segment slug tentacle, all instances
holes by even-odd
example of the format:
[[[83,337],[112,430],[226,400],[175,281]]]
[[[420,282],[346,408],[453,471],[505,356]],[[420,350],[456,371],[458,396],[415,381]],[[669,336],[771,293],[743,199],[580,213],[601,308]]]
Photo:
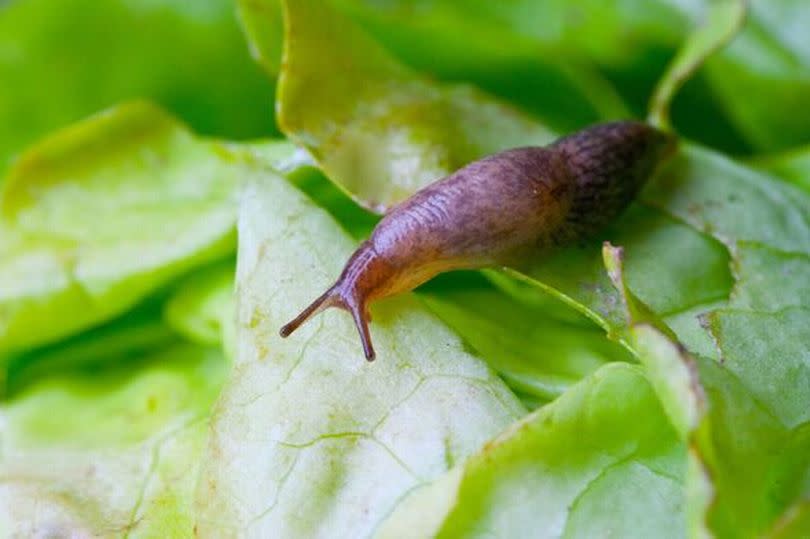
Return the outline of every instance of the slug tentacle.
[[[371,339],[368,324],[370,320],[370,315],[369,317],[367,306],[360,304],[353,304],[350,309],[356,327],[359,333],[365,357],[368,361],[372,361],[375,359],[376,355]]]
[[[293,319],[282,327],[279,332],[280,336],[286,338],[299,328],[305,322],[311,317],[328,308],[334,305],[335,301],[334,285],[315,300]]]
[[[373,361],[376,355],[371,340],[368,324],[371,320],[365,301],[352,295],[341,294],[341,283],[337,283],[314,301],[292,320],[283,326],[279,332],[280,336],[286,338],[313,316],[330,307],[338,307],[350,312],[359,333],[365,356],[368,361]]]
[[[380,221],[369,239],[361,244],[348,261],[336,283],[280,330],[281,337],[287,337],[312,316],[329,307],[338,307],[350,312],[359,333],[366,358],[371,361],[375,356],[368,325],[370,321],[368,306],[374,300],[412,289],[439,273],[453,269],[516,265],[524,258],[586,239],[618,216],[633,199],[661,162],[673,153],[675,138],[641,122],[625,121],[597,125],[565,137],[546,147],[515,148],[481,159],[422,189],[395,207]]]
[[[280,329],[280,336],[286,338],[311,317],[330,307],[337,307],[347,311],[351,314],[360,337],[366,359],[372,362],[376,356],[371,339],[368,324],[371,320],[368,305],[371,296],[376,290],[375,283],[386,281],[390,273],[385,271],[385,267],[378,264],[380,260],[373,247],[369,242],[364,242],[350,259],[336,283],[314,301],[292,320]],[[382,278],[377,280],[372,278],[375,274]]]

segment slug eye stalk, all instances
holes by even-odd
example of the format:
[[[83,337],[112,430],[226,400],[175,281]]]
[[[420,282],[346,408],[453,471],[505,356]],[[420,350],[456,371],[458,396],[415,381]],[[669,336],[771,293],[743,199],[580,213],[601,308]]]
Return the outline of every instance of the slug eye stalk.
[[[376,356],[371,339],[368,323],[371,319],[367,308],[364,303],[349,296],[348,299],[340,293],[338,284],[336,284],[315,300],[293,319],[282,327],[279,332],[281,338],[286,338],[294,332],[309,319],[324,310],[331,307],[337,307],[347,311],[351,314],[360,337],[365,357],[370,362],[374,360]]]

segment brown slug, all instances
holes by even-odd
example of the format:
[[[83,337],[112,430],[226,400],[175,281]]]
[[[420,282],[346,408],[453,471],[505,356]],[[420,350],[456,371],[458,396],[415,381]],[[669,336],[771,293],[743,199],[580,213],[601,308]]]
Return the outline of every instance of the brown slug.
[[[340,307],[350,312],[358,329],[366,358],[371,361],[375,356],[368,328],[370,317],[368,307],[373,300],[411,290],[439,273],[453,269],[514,265],[527,254],[569,244],[587,237],[621,213],[674,146],[673,137],[642,122],[623,121],[597,125],[562,138],[547,147],[528,147],[506,150],[474,162],[422,189],[390,210],[349,259],[336,283],[279,331],[286,338],[310,317],[328,307]]]

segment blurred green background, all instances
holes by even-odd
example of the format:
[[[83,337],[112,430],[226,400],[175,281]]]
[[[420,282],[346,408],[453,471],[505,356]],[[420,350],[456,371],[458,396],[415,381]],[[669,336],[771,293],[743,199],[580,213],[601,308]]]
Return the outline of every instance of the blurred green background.
[[[241,139],[278,134],[273,119],[273,83],[251,59],[231,0],[127,0],[16,0],[0,4],[0,167],[39,136],[116,103],[138,97],[150,99],[168,108],[202,134]],[[701,22],[703,5],[683,0],[600,2],[589,0],[536,2],[532,0],[511,0],[504,2],[436,0],[404,1],[342,0],[336,3],[407,63],[440,79],[470,81],[530,112],[558,131],[570,130],[607,117],[632,115],[643,118],[654,85],[688,30]],[[746,28],[727,50],[713,58],[686,86],[674,103],[674,123],[684,135],[732,154],[744,155],[781,150],[810,141],[810,40],[806,39],[807,2],[754,0]]]

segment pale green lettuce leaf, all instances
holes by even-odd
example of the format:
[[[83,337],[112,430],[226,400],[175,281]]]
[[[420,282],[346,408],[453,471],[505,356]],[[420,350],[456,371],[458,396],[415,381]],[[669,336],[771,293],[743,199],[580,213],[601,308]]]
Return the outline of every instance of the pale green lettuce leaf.
[[[785,519],[791,520],[810,494],[810,442],[807,411],[810,407],[810,360],[806,346],[810,315],[806,285],[810,277],[810,267],[807,263],[810,235],[810,199],[799,189],[743,167],[711,152],[690,147],[643,195],[643,199],[723,242],[730,251],[736,281],[729,302],[730,308],[715,307],[700,315],[700,326],[709,332],[718,362],[693,356],[662,333],[641,327],[632,329],[630,341],[649,368],[666,408],[692,449],[688,489],[703,491],[690,510],[690,529],[710,531],[720,537],[761,534],[778,528]],[[624,287],[624,301],[632,297]]]
[[[490,286],[444,290],[433,287],[423,296],[429,307],[464,339],[473,349],[477,350],[508,384],[515,391],[542,401],[554,400],[575,383],[607,362],[631,359],[627,351],[604,338],[604,334],[597,326],[586,327],[555,318],[544,309],[523,305]]]
[[[757,312],[723,309],[710,313],[708,322],[719,349],[724,367],[737,376],[741,383],[745,385],[759,403],[788,428],[793,429],[805,424],[810,425],[810,349],[810,309],[805,298],[804,306],[786,308],[774,313]],[[808,272],[799,277],[806,283],[810,276]]]
[[[327,175],[367,207],[378,207],[382,196],[397,200],[450,169],[453,160],[436,169],[436,155],[452,155],[461,137],[480,137],[482,129],[504,147],[538,143],[534,137],[503,136],[499,131],[466,121],[463,114],[452,117],[459,120],[457,125],[433,114],[406,115],[402,106],[396,107],[397,118],[380,117],[370,126],[356,124],[376,117],[392,103],[409,103],[402,93],[414,87],[415,74],[392,60],[384,50],[344,18],[323,8],[317,17],[318,25],[336,16],[328,29],[317,29],[306,14],[315,7],[311,2],[294,2],[287,6],[288,31],[285,52],[287,76],[282,73],[280,100],[282,126],[294,137],[299,137],[313,153]],[[661,315],[675,317],[703,305],[711,305],[728,297],[732,281],[728,265],[728,254],[722,244],[669,216],[664,211],[648,207],[634,207],[616,225],[583,249],[571,248],[553,257],[531,262],[522,272],[552,287],[585,308],[590,316],[610,330],[624,324],[619,298],[603,271],[600,249],[601,240],[607,238],[628,247],[627,275],[632,288]],[[679,322],[696,346],[705,346],[705,332],[694,330],[693,318]],[[420,133],[416,143],[396,139],[404,124],[410,132]],[[328,69],[343,70],[349,61],[353,74],[327,78]],[[285,119],[284,108],[291,109],[301,128],[294,128]],[[419,82],[419,95],[436,93]],[[456,133],[451,137],[446,136],[451,124]],[[397,156],[389,154],[394,142]],[[400,183],[400,175],[410,183]],[[425,178],[416,177],[429,170]],[[413,164],[403,168],[398,163]],[[322,55],[328,49],[329,59]],[[500,148],[488,147],[490,152]]]
[[[239,138],[265,135],[273,130],[271,86],[249,57],[230,0],[165,0],[158,1],[110,0],[100,3],[93,0],[17,0],[0,7],[0,181],[10,158],[49,131],[77,121],[97,111],[137,97],[149,98],[172,110],[196,129],[206,133]]]
[[[166,322],[176,331],[191,341],[206,345],[216,345],[222,343],[224,338],[223,333],[227,327],[233,312],[233,290],[235,261],[227,260],[198,271],[179,284],[173,294],[166,303],[164,309]]]
[[[627,256],[625,272],[629,288],[657,313],[662,316],[676,316],[695,307],[727,298],[732,284],[728,253],[719,242],[645,204],[636,204],[606,229],[580,247],[576,246],[561,250],[554,254],[529,260],[520,269],[522,276],[535,284],[539,283],[554,294],[559,294],[581,308],[598,323],[610,331],[614,331],[624,326],[626,319],[621,301],[604,270],[601,255],[601,242],[607,240],[626,247]]]
[[[280,75],[277,107],[280,125],[287,136],[309,150],[324,172],[363,206],[382,212],[421,187],[481,156],[522,144],[539,144],[551,141],[551,133],[524,114],[470,86],[438,84],[402,65],[351,21],[331,9],[325,1],[306,0],[285,3],[285,43],[283,68]]]
[[[314,162],[309,154],[302,148],[285,139],[261,139],[253,141],[243,142],[222,141],[231,151],[244,154],[258,164],[269,167],[286,175],[292,175],[302,169],[314,166]]]
[[[190,537],[193,532],[193,499],[198,469],[207,434],[207,414],[225,376],[225,363],[219,351],[176,343],[148,353],[138,359],[92,371],[64,373],[40,381],[1,405],[2,429],[0,439],[0,535],[7,536],[110,537]]]
[[[599,271],[598,241],[606,239],[625,248],[624,273],[628,288],[659,317],[671,322],[678,335],[694,351],[716,354],[706,347],[706,331],[699,324],[699,316],[727,304],[733,282],[729,265],[737,269],[751,242],[781,252],[783,256],[802,259],[810,248],[810,197],[795,187],[742,166],[716,153],[690,145],[685,145],[674,159],[664,167],[641,194],[640,203],[660,224],[633,219],[640,210],[632,209],[584,248],[567,249],[549,258],[532,262],[522,273],[582,308],[610,330],[620,329],[626,323],[622,302],[606,275]],[[775,287],[760,289],[761,296],[794,297],[797,302],[808,302],[799,294],[803,280],[790,273],[788,279],[768,279]],[[745,279],[761,281],[769,270],[750,268]],[[753,289],[743,293],[738,285],[733,292],[737,296],[756,293]]]
[[[197,499],[201,510],[197,527],[200,535],[291,536],[367,536],[412,488],[431,481],[481,447],[483,443],[525,412],[523,407],[485,364],[465,351],[459,338],[421,308],[412,297],[405,296],[373,305],[372,333],[378,353],[376,363],[366,363],[351,318],[338,309],[323,313],[286,340],[278,337],[278,328],[330,284],[355,245],[345,233],[340,232],[333,219],[280,177],[270,176],[247,187],[240,216],[237,280],[238,340],[234,367],[213,414],[212,431]]]
[[[232,351],[234,327],[232,316],[235,261],[229,259],[199,270],[177,285],[165,305],[165,319],[174,330],[191,341],[209,345],[222,344],[230,357]],[[280,173],[338,220],[343,227],[355,237],[365,237],[380,217],[357,206],[316,169],[306,152],[288,141],[278,140],[268,140],[249,143],[229,143],[228,148],[249,160],[253,166],[274,175]]]
[[[135,361],[152,350],[171,344],[177,340],[177,333],[161,319],[162,298],[151,298],[138,307],[107,323],[69,337],[53,344],[10,354],[3,359],[5,384],[3,397],[12,396],[37,380],[67,372],[95,369],[110,361]]]
[[[755,242],[787,252],[810,253],[810,196],[802,190],[741,165],[722,155],[696,146],[687,146],[642,194],[642,201],[663,211],[722,242],[733,251],[735,244],[741,241]]]
[[[685,448],[668,422],[655,394],[638,366],[616,363],[603,367],[574,386],[557,400],[526,417],[500,435],[466,463],[433,484],[412,492],[382,526],[378,537],[600,537],[607,530],[617,537],[683,537],[685,532],[683,479]]]
[[[0,204],[0,352],[45,344],[94,325],[127,310],[150,293],[193,268],[232,253],[235,248],[236,191],[242,177],[250,171],[235,156],[217,144],[195,138],[183,125],[152,105],[136,102],[107,111],[52,135],[26,152],[9,174]]]
[[[761,244],[748,242],[739,242],[736,247],[734,272],[736,281],[731,298],[731,305],[736,308],[751,310],[772,312],[795,306],[808,306],[810,295],[810,255],[802,253],[781,251]]]

